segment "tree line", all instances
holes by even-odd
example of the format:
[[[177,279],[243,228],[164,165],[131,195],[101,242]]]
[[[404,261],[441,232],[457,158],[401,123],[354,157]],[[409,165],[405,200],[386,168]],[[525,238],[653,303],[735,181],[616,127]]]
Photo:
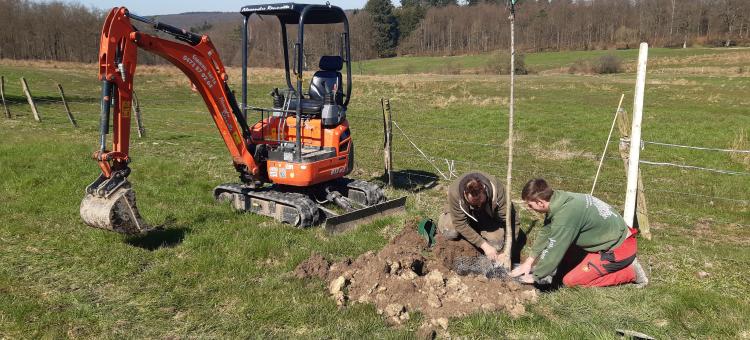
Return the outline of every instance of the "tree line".
[[[520,0],[516,6],[516,42],[521,50],[532,52],[541,51],[584,50],[620,48],[635,48],[642,40],[658,47],[721,46],[746,45],[750,43],[750,0]],[[507,48],[509,42],[508,7],[504,4],[471,0],[469,4],[464,6],[450,5],[429,7],[421,12],[413,10],[426,5],[418,3],[410,9],[408,2],[400,7],[391,9],[397,25],[406,21],[407,30],[397,40],[397,54],[429,54],[440,55],[485,52]],[[425,14],[416,20],[404,12]],[[394,52],[379,48],[378,53],[383,56]],[[369,0],[368,5],[372,2],[383,2],[388,0]]]
[[[516,6],[516,41],[519,49],[526,52],[623,48],[635,48],[640,41],[647,41],[653,46],[669,47],[750,45],[750,0],[519,0]],[[363,9],[347,11],[350,24],[353,59],[359,60],[400,55],[449,55],[487,52],[507,49],[509,43],[508,8],[505,0],[420,0],[401,0],[399,8],[389,0],[368,0]],[[76,4],[53,2],[40,3],[24,0],[0,0],[0,58],[56,60],[87,62],[96,62],[101,25],[106,12]],[[252,17],[250,33],[250,60],[252,65],[283,66],[279,23],[275,20],[262,20]],[[240,65],[242,23],[225,21],[213,23],[205,22],[189,29],[211,36],[226,65]],[[310,25],[306,30],[305,53],[312,68],[321,54],[337,54],[341,46],[340,27]],[[140,60],[145,63],[162,62],[144,53]],[[289,26],[289,37],[295,37],[295,29]]]
[[[41,3],[19,0],[0,0],[0,58],[15,59],[31,59],[94,62],[98,59],[98,50],[99,38],[103,17],[102,13],[85,7],[79,4],[64,4],[60,2]]]

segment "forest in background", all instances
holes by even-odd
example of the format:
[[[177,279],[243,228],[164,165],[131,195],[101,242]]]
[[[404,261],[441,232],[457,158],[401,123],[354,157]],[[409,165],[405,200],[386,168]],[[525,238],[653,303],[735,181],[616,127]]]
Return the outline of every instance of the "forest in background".
[[[726,46],[750,45],[750,0],[519,0],[517,7],[517,47],[524,52],[636,48],[641,40],[657,47]],[[402,0],[398,8],[388,0],[369,0],[363,9],[347,10],[350,23],[353,60],[360,60],[401,55],[454,55],[482,53],[506,49],[509,44],[508,10],[504,1],[454,0]],[[0,58],[96,62],[100,31],[105,12],[80,5],[55,2],[40,3],[26,0],[0,0]],[[227,14],[226,19],[220,21],[215,13],[207,13],[203,24],[191,24],[190,31],[209,35],[227,64],[238,65],[241,60],[241,18],[235,13]],[[255,16],[251,23],[251,64],[271,66],[283,65],[278,22],[274,20],[259,20]],[[312,27],[306,39],[306,54],[311,58],[324,54],[337,53],[340,43],[338,27]],[[141,54],[142,63],[160,62],[153,55]],[[170,16],[157,17],[166,21]]]

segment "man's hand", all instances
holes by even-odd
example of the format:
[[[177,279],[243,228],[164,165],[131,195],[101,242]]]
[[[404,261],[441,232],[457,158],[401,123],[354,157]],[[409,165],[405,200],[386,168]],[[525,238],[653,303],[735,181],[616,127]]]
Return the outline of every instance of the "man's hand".
[[[496,259],[498,254],[497,249],[486,242],[482,242],[482,244],[480,247],[484,253],[484,255],[491,259],[491,260],[495,261],[495,257]]]
[[[501,266],[505,268],[510,269],[511,267],[510,258],[509,254],[504,253],[498,253],[495,247],[491,246],[489,243],[485,242],[480,246],[486,256],[497,265]]]
[[[494,260],[495,264],[504,268],[507,270],[511,269],[512,265],[511,263],[510,256],[511,255],[504,251],[501,253],[497,254],[495,261]]]
[[[535,258],[533,257],[529,257],[519,266],[511,271],[510,276],[513,277],[519,277],[527,275],[531,276],[530,275],[531,271]],[[533,279],[532,277],[532,281],[533,283]]]
[[[519,277],[518,276],[518,281],[524,284],[534,284],[535,281],[534,280],[533,275],[529,274],[524,274]]]

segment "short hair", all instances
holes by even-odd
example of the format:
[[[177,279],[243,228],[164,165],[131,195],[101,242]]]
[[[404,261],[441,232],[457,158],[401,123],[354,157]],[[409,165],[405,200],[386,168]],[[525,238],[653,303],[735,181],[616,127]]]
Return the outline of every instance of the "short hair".
[[[471,196],[476,197],[486,190],[485,186],[481,181],[478,176],[469,176],[463,192]]]
[[[535,178],[528,181],[524,186],[522,190],[521,196],[524,201],[529,201],[539,199],[546,201],[550,201],[552,195],[554,191],[543,178]]]

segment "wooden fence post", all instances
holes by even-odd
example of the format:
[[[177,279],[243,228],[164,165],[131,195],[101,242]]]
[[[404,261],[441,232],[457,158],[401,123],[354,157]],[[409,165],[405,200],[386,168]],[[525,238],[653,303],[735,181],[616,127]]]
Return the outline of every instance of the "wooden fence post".
[[[638,173],[638,183],[637,187],[638,191],[636,198],[636,217],[634,225],[637,224],[638,228],[646,239],[651,240],[652,236],[650,232],[650,227],[646,200],[643,182],[641,176],[639,168]],[[628,170],[629,150],[629,141],[625,140],[629,138],[631,123],[627,111],[620,109],[617,116],[617,123],[621,138],[619,145],[619,153],[624,163],[626,174]]]
[[[633,106],[632,121],[628,162],[627,184],[623,217],[625,220],[626,224],[633,226],[635,219],[636,202],[638,194],[638,174],[640,170],[640,151],[644,97],[647,68],[648,52],[648,44],[644,42],[640,44],[637,68],[637,75]]]
[[[5,114],[8,119],[12,118],[11,114],[7,106],[4,93],[5,91],[5,81],[4,76],[0,76],[0,97],[2,100],[2,102],[4,109]]]
[[[392,170],[393,172],[392,155],[392,117],[390,104],[389,99],[385,99],[381,98],[381,103],[383,115],[384,131],[384,155],[385,169],[387,177],[387,181],[388,185],[393,186]]]
[[[61,84],[57,83],[57,87],[58,87],[65,110],[71,124],[76,128],[78,127],[77,123],[72,114],[66,101],[63,88]]]
[[[136,117],[137,130],[139,138],[142,138],[145,133],[145,129],[143,125],[140,108],[139,101],[136,94],[135,89],[132,94],[133,94],[133,101],[134,105],[132,106]]]
[[[37,109],[35,102],[34,102],[29,88],[27,82],[24,77],[21,77],[21,84],[26,97],[28,102],[30,106],[35,119],[37,122],[41,122],[41,118]]]

